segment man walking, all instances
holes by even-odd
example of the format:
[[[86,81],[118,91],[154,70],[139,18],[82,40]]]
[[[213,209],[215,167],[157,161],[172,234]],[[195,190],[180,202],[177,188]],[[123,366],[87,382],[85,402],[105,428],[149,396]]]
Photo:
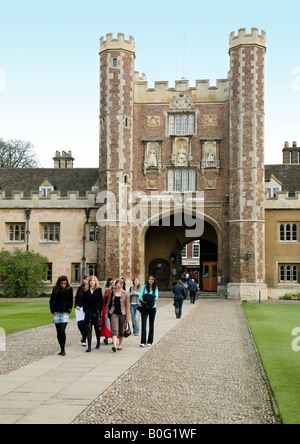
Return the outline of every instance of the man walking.
[[[188,285],[188,289],[190,293],[190,302],[191,304],[195,304],[196,295],[199,290],[197,284],[196,284],[194,279],[192,279],[190,283]]]

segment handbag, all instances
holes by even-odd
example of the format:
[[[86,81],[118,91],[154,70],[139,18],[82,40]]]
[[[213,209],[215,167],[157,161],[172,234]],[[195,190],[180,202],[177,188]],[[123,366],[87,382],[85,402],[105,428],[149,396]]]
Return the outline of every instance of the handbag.
[[[127,322],[125,326],[124,337],[127,338],[132,334],[130,326],[129,322],[128,324]]]
[[[100,328],[104,327],[104,321],[102,316],[97,309],[97,327]]]

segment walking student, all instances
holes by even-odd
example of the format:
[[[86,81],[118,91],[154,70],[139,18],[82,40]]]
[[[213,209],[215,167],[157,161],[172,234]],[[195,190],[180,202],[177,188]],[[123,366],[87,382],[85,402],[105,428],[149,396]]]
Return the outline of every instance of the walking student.
[[[122,350],[123,339],[124,339],[125,324],[130,322],[130,305],[129,296],[127,292],[123,288],[123,283],[118,279],[115,284],[115,289],[111,292],[108,304],[107,303],[106,313],[107,317],[111,316],[113,345],[112,349],[113,353],[117,351],[117,339],[119,335],[119,345],[118,350]]]
[[[175,312],[177,319],[181,319],[182,313],[182,309],[183,301],[188,298],[187,297],[187,292],[182,281],[178,280],[177,284],[173,287],[174,298]]]
[[[110,319],[106,318],[106,308],[108,304],[109,298],[114,286],[115,286],[115,281],[113,278],[109,278],[107,281],[103,299],[103,308],[102,313],[103,321],[104,325],[100,328],[101,337],[104,337],[104,344],[108,346],[108,339],[113,337],[112,336],[112,331]]]
[[[75,305],[77,322],[78,328],[81,333],[82,337],[81,342],[84,348],[85,346],[86,348],[87,332],[87,328],[84,319],[83,303],[83,299],[84,295],[89,289],[90,276],[89,275],[85,275],[83,279],[83,283],[78,289],[75,298]]]
[[[85,315],[85,323],[87,328],[88,346],[87,353],[91,352],[92,336],[92,332],[93,326],[95,331],[97,342],[96,349],[100,349],[100,320],[102,312],[103,304],[103,300],[102,291],[99,285],[98,279],[95,275],[90,278],[90,286],[88,291],[84,294],[83,301],[83,308]]]
[[[199,291],[198,286],[195,282],[193,278],[189,283],[188,285],[188,289],[190,293],[190,302],[191,304],[195,304],[196,295],[198,291]]]
[[[50,300],[50,309],[53,316],[53,323],[55,324],[57,333],[57,339],[61,349],[59,356],[66,356],[65,350],[66,340],[66,328],[69,322],[69,316],[72,310],[73,306],[73,290],[69,283],[67,276],[62,276],[58,278],[56,285],[53,290]]]
[[[140,302],[141,302],[143,307],[141,315],[142,315],[142,328],[141,347],[149,346],[153,346],[154,336],[154,326],[156,314],[156,302],[158,299],[158,288],[154,276],[150,276],[147,283],[142,288],[139,297]],[[149,316],[149,329],[148,340],[146,339],[147,335],[147,322]]]
[[[133,280],[133,285],[130,289],[129,291],[131,316],[133,329],[133,335],[138,336],[140,332],[140,313],[138,310],[139,305],[140,283],[138,278],[137,278]]]

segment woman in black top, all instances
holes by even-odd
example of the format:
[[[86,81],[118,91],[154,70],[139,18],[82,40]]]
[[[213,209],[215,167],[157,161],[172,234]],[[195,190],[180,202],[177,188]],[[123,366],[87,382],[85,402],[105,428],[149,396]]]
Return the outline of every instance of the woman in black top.
[[[83,310],[85,314],[85,323],[87,327],[88,345],[87,353],[91,352],[92,334],[92,327],[94,326],[97,342],[96,349],[100,349],[100,327],[98,319],[101,318],[102,311],[103,307],[103,300],[102,291],[99,285],[97,277],[93,276],[90,279],[90,287],[88,291],[84,293],[83,298]]]
[[[56,285],[53,290],[50,301],[50,309],[52,314],[56,317],[60,314],[63,315],[66,315],[64,320],[62,315],[61,317],[63,320],[62,322],[55,323],[57,332],[57,337],[59,344],[61,348],[59,355],[64,356],[66,355],[65,350],[66,339],[66,335],[65,331],[68,324],[68,319],[73,307],[73,289],[70,287],[67,276],[61,276],[57,281]]]

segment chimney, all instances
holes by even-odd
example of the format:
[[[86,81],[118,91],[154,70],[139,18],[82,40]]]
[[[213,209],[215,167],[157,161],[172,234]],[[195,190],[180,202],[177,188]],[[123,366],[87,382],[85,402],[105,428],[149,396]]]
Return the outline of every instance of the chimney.
[[[68,152],[64,151],[63,150],[61,154],[59,151],[56,151],[55,157],[53,158],[54,162],[54,168],[57,169],[72,169],[74,165],[74,160],[75,160],[72,156],[72,152],[70,151]]]

